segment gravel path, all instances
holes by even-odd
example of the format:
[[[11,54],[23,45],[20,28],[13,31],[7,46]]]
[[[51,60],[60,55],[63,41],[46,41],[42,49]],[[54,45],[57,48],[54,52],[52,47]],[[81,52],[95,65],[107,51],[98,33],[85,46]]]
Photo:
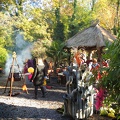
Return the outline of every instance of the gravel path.
[[[66,117],[62,117],[62,114],[58,113],[55,109],[60,108],[64,105],[62,96],[66,93],[66,89],[65,86],[60,85],[56,84],[51,84],[53,88],[49,89],[47,89],[48,93],[46,97],[44,98],[41,97],[41,90],[39,89],[38,95],[38,99],[34,99],[34,86],[31,84],[27,85],[29,94],[25,94],[27,93],[22,91],[22,87],[23,83],[20,81],[14,82],[13,89],[13,93],[20,93],[19,95],[10,97],[8,94],[9,89],[10,90],[8,86],[6,91],[7,92],[3,94],[4,90],[5,90],[5,86],[7,79],[7,77],[5,76],[0,77],[0,120],[73,120],[73,119]],[[110,118],[101,116],[97,114],[94,114],[94,115],[88,118],[87,120],[111,120]]]
[[[63,118],[61,114],[56,111],[57,108],[61,108],[63,104],[63,99],[62,97],[65,93],[66,92],[65,87],[61,87],[57,85],[58,86],[53,86],[53,88],[49,89],[47,89],[48,93],[46,97],[44,98],[41,97],[41,93],[40,88],[38,94],[39,92],[38,98],[37,100],[33,98],[34,96],[34,88],[32,84],[28,85],[28,90],[29,94],[27,94],[21,90],[21,83],[17,82],[14,82],[13,89],[13,93],[21,93],[18,95],[10,97],[8,94],[8,92],[9,88],[8,87],[5,94],[3,94],[5,86],[6,80],[4,79],[0,79],[0,116],[0,120],[37,120],[70,120],[70,118]]]

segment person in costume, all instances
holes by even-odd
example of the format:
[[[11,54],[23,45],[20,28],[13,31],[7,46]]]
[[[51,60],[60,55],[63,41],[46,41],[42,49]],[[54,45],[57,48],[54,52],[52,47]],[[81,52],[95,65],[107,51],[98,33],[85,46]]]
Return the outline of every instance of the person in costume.
[[[35,99],[37,99],[38,91],[39,86],[40,88],[42,93],[42,97],[46,97],[45,96],[46,91],[43,86],[44,78],[44,73],[43,68],[44,70],[44,64],[43,66],[39,66],[38,68],[38,65],[36,61],[37,61],[35,57],[33,60],[34,67],[34,71],[32,77],[30,81],[32,81],[35,88],[34,91],[35,95]]]

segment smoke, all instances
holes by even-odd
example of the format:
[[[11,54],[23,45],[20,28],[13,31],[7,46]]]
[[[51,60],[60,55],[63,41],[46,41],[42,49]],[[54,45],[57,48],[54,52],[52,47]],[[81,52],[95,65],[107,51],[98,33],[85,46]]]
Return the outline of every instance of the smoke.
[[[14,70],[15,74],[17,72],[22,72],[24,66],[24,62],[28,59],[31,59],[32,58],[31,54],[32,44],[31,44],[28,42],[24,40],[22,35],[19,34],[16,36],[15,45],[16,58],[14,64],[13,68],[14,66]],[[5,69],[5,74],[8,75],[9,75],[10,71],[10,69],[13,63],[12,64],[13,60],[13,55],[11,54],[10,53],[6,62]]]

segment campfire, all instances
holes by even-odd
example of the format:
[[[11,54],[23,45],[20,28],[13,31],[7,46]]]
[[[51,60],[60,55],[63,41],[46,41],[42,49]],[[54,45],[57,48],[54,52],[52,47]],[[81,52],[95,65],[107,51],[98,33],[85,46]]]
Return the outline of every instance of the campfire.
[[[28,95],[27,85],[26,87],[25,81],[22,75],[22,72],[21,72],[18,64],[17,63],[16,54],[17,53],[13,52],[13,58],[12,65],[11,65],[9,74],[8,79],[6,83],[6,84],[5,88],[4,93],[6,92],[6,87],[7,89],[8,82],[10,82],[10,96],[12,96],[13,95],[12,90],[13,82],[16,81],[20,81],[24,82],[22,88],[23,91],[27,91],[26,92]],[[17,70],[20,71],[16,73],[15,68],[17,66]]]
[[[28,90],[26,85],[25,83],[22,87],[22,90],[26,92],[28,95]]]
[[[24,84],[22,87],[23,92],[24,91],[27,91],[27,86]]]

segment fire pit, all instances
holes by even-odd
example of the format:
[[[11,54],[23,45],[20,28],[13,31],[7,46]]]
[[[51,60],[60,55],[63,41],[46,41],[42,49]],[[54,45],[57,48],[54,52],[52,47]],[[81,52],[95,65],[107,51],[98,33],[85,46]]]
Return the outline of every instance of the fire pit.
[[[12,90],[13,82],[16,81],[23,81],[23,83],[24,81],[23,86],[26,86],[25,92],[26,91],[28,94],[26,83],[25,85],[25,81],[23,77],[18,64],[17,63],[16,56],[17,58],[16,53],[17,52],[13,52],[13,59],[12,64],[10,70],[10,71],[7,82],[6,81],[6,86],[4,92],[5,94],[6,90],[7,87],[9,81],[10,83],[10,93],[9,91],[10,94],[8,95],[12,96]],[[15,69],[16,65],[19,72],[15,72]],[[18,94],[17,93],[17,95],[18,95]],[[14,96],[14,95],[13,94],[13,96]]]

